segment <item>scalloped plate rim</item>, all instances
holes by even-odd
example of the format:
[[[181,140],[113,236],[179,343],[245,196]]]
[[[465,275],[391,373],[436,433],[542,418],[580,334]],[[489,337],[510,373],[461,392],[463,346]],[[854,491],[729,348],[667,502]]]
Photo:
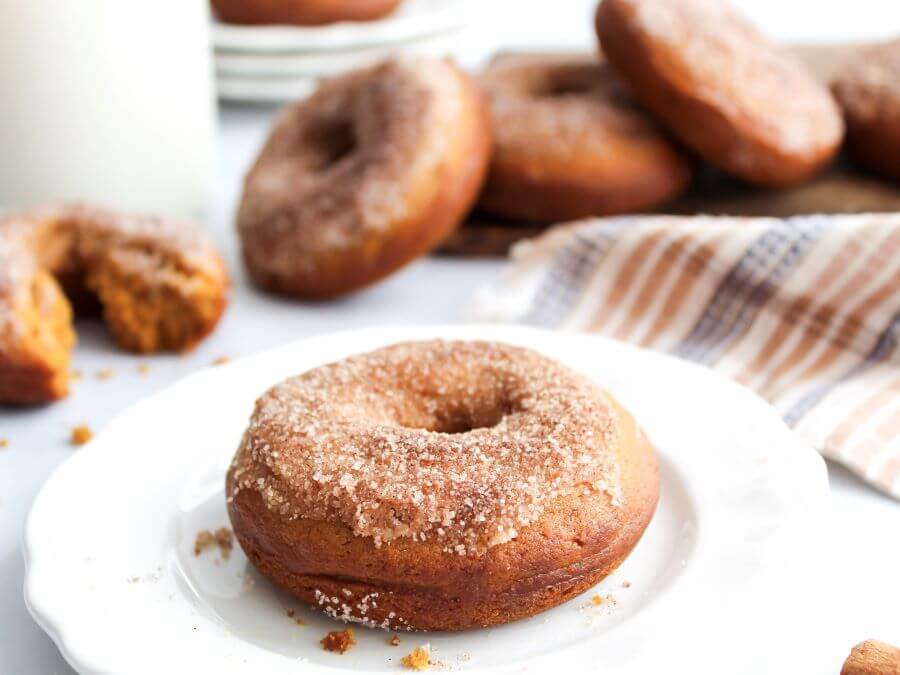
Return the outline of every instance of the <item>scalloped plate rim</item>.
[[[408,339],[423,339],[430,337],[507,340],[516,344],[516,337],[526,342],[537,340],[564,340],[590,341],[601,348],[605,345],[630,352],[643,358],[690,372],[729,388],[747,401],[748,407],[756,407],[761,415],[764,409],[772,418],[773,430],[777,421],[786,443],[794,451],[792,460],[805,462],[808,481],[806,488],[811,499],[826,500],[829,495],[824,461],[819,454],[788,429],[769,405],[755,394],[718,373],[662,353],[652,352],[604,338],[567,331],[554,331],[503,324],[459,324],[437,325],[393,324],[357,330],[345,330],[334,333],[307,337],[291,343],[237,360],[227,365],[194,373],[126,408],[109,423],[108,428],[121,423],[142,407],[164,399],[175,389],[209,377],[214,373],[222,377],[232,368],[244,367],[256,360],[271,358],[278,353],[349,338],[355,340],[361,335],[375,336],[397,334],[408,335]],[[40,553],[40,533],[34,531],[35,513],[57,480],[90,458],[102,447],[103,431],[95,440],[56,468],[37,496],[27,519],[23,544],[26,567],[24,590],[27,608],[38,624],[52,639],[68,662],[81,673],[106,673],[102,663],[73,642],[63,621],[40,594],[40,565],[36,560]],[[506,671],[505,667],[478,669],[478,673]]]

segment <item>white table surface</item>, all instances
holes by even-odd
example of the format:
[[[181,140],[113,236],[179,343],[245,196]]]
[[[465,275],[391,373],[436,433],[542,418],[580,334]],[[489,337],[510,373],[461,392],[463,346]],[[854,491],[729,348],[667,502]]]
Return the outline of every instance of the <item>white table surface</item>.
[[[376,287],[345,300],[327,304],[305,304],[268,297],[250,288],[240,267],[231,221],[242,175],[260,144],[273,109],[246,105],[222,109],[217,199],[210,223],[231,267],[235,285],[231,306],[217,332],[190,355],[141,358],[117,352],[98,323],[78,322],[80,339],[73,365],[84,374],[67,400],[36,410],[0,411],[0,438],[8,438],[9,446],[0,452],[0,673],[30,675],[73,672],[27,613],[22,598],[23,566],[20,547],[24,519],[32,499],[49,473],[76,450],[67,441],[72,426],[86,423],[96,432],[125,406],[195,370],[209,366],[219,356],[237,357],[301,337],[349,327],[398,322],[445,322],[459,319],[464,303],[478,286],[496,276],[503,264],[495,261],[423,259]],[[832,629],[821,646],[834,655],[834,673],[851,644],[870,637],[900,644],[900,504],[868,488],[841,468],[829,465],[834,499],[831,513],[833,545],[830,557],[821,564],[832,568],[834,584],[821,590],[834,599]],[[741,4],[774,35],[791,40],[866,39],[900,33],[900,4],[890,0],[858,0],[854,2],[745,0]],[[587,16],[593,3],[585,0],[517,0],[517,14],[502,45],[511,47],[590,48],[592,40]],[[115,371],[109,380],[99,380],[94,376],[101,368]],[[485,39],[497,40],[497,25],[485,32]],[[138,372],[140,363],[150,366],[146,375]]]

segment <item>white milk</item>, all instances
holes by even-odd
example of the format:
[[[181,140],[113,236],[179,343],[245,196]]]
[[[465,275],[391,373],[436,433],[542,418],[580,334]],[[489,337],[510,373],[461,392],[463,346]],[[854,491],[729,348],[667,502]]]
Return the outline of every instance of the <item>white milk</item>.
[[[206,210],[213,178],[215,113],[207,0],[0,0],[0,209],[57,200],[86,200],[129,210],[199,217]]]

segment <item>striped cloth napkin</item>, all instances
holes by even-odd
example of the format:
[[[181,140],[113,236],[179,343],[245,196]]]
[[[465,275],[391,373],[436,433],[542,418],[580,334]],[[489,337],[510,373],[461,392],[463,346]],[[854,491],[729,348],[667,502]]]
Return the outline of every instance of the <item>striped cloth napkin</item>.
[[[900,331],[900,214],[809,216],[788,219],[758,218],[647,216],[598,219],[559,226],[514,248],[510,266],[500,283],[480,290],[473,307],[478,319],[515,320],[541,326],[593,332],[666,352],[709,366],[743,383],[771,402],[789,424],[827,457],[842,464],[880,489],[900,499],[900,354],[896,348]]]

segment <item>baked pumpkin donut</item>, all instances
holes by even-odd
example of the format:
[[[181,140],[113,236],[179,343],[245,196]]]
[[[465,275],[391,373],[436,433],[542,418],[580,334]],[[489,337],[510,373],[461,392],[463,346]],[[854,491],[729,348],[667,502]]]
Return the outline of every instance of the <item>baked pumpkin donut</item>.
[[[481,76],[494,119],[494,151],[486,184],[479,200],[480,206],[496,214],[524,220],[549,222],[648,210],[676,196],[690,183],[691,165],[648,116],[637,108],[627,91],[606,64],[584,59],[545,58],[492,66]]]
[[[855,160],[874,171],[900,180],[900,39],[892,42],[868,48],[854,60],[834,83],[833,90],[843,111],[847,127],[846,147]]]
[[[227,303],[228,280],[225,268],[210,239],[192,222],[126,215],[80,205],[38,209],[0,219],[0,404],[38,404],[61,398],[68,392],[70,351],[76,341],[72,323],[73,308],[98,303],[109,328],[121,348],[140,353],[188,349],[214,329]]]
[[[285,109],[246,179],[237,221],[245,262],[253,280],[263,288],[293,296],[316,298],[334,297],[373,283],[438,245],[461,222],[473,204],[486,173],[492,141],[487,107],[474,81],[448,61],[426,59],[414,61],[393,60],[326,81],[312,96]]]
[[[834,156],[842,141],[843,125],[839,110],[827,88],[814,80],[794,57],[774,45],[724,0],[601,0],[596,17],[596,28],[605,56],[628,83],[639,100],[686,145],[718,167],[752,183],[777,186],[799,182],[815,174]]]
[[[276,385],[260,398],[226,478],[227,507],[236,537],[253,565],[276,585],[335,618],[391,629],[456,630],[505,623],[543,611],[578,595],[611,573],[635,546],[655,511],[660,483],[654,451],[630,415],[593,383],[555,361],[527,349],[489,342],[428,341],[398,344],[314,369]]]
[[[228,23],[255,25],[280,24],[308,26],[317,26],[346,21],[361,22],[370,21],[384,17],[394,11],[400,4],[402,0],[211,0],[219,19]]]

